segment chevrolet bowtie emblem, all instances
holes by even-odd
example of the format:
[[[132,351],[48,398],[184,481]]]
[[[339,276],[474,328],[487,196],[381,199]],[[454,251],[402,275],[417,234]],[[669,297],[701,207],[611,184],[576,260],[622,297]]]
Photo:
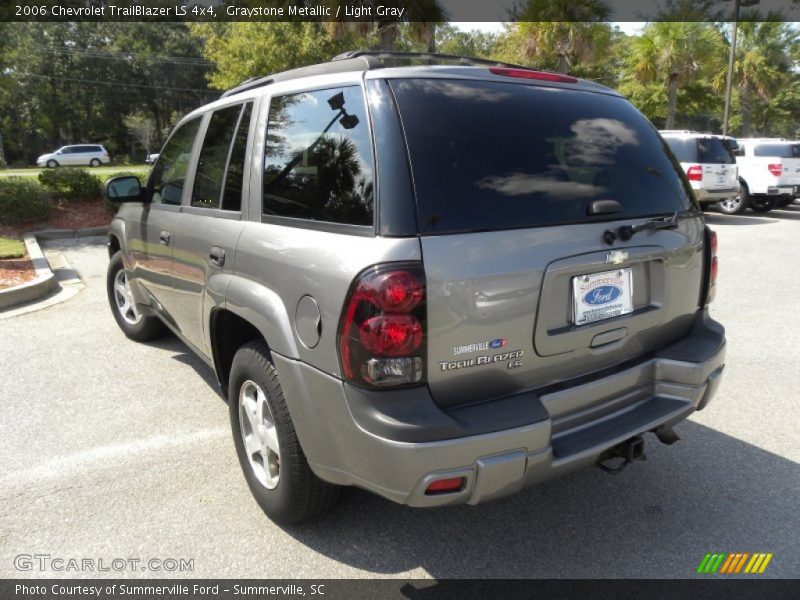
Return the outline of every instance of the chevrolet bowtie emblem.
[[[621,264],[628,259],[628,253],[620,250],[616,250],[608,253],[606,259],[606,263],[610,263],[616,265]]]

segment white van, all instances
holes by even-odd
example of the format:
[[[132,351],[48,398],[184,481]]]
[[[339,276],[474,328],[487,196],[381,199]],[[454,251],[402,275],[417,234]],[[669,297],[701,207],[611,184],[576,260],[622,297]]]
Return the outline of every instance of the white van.
[[[62,147],[54,152],[39,156],[37,160],[37,166],[42,167],[54,168],[60,166],[88,166],[93,167],[100,166],[104,164],[110,164],[110,157],[104,146],[95,144],[87,144],[83,145],[72,145]]]

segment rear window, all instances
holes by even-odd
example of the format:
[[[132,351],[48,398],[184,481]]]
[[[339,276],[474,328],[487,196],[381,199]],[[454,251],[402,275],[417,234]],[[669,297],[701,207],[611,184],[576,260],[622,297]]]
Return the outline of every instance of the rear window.
[[[755,146],[754,151],[754,156],[761,156],[787,158],[800,158],[800,144],[783,144],[776,143],[772,144],[763,144]]]
[[[613,215],[586,216],[589,205],[595,200],[610,199],[618,201],[623,209],[612,218],[628,218],[665,214],[688,208],[693,203],[684,179],[658,133],[626,100],[608,95],[510,83],[433,79],[391,80],[406,135],[416,192],[419,230],[432,233],[527,227],[607,219]]]
[[[735,164],[735,158],[729,146],[725,144],[723,140],[718,138],[700,138],[696,140],[698,161],[699,163],[710,164]]]

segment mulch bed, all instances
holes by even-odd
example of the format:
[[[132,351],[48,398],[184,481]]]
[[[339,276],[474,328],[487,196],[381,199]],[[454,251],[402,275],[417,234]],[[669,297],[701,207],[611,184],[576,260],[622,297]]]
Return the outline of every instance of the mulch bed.
[[[58,204],[54,204],[50,218],[47,222],[29,223],[18,225],[0,225],[0,235],[8,237],[16,237],[24,232],[42,229],[77,229],[106,226],[109,224],[114,214],[103,198],[76,203],[65,202]]]
[[[29,223],[18,225],[0,225],[0,235],[7,237],[17,237],[25,232],[46,229],[77,229],[106,226],[109,224],[114,214],[102,198],[77,203],[68,203],[54,204],[50,218],[47,222]],[[30,260],[26,257],[15,259],[6,259],[0,260],[0,289],[18,285],[35,278],[36,273]]]
[[[25,258],[9,259],[4,259],[0,260],[0,289],[6,288],[22,284],[35,278],[36,273],[30,260],[26,256]]]

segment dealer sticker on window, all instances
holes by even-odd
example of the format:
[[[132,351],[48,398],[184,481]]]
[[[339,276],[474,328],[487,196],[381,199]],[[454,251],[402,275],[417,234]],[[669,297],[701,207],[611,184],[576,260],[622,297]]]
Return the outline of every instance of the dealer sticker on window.
[[[632,312],[632,272],[630,268],[624,268],[611,271],[573,277],[573,323],[579,325],[627,314]]]

